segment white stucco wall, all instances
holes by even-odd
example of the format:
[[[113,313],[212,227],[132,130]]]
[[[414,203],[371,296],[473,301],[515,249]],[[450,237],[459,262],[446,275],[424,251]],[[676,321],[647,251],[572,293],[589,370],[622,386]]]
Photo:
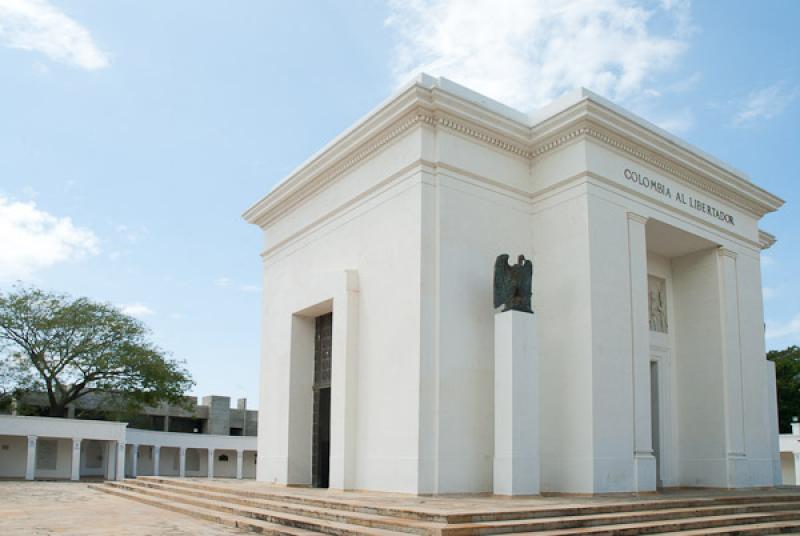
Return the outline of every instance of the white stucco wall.
[[[425,80],[386,103],[296,171],[245,215],[265,231],[260,430],[271,431],[259,441],[258,479],[276,483],[311,484],[311,398],[314,316],[334,311],[331,460],[332,487],[427,493],[491,492],[494,430],[492,268],[498,254],[524,254],[534,260],[533,306],[537,319],[540,376],[532,379],[540,393],[541,490],[590,493],[655,490],[657,466],[663,485],[738,487],[772,485],[778,461],[764,343],[759,254],[770,239],[758,230],[759,216],[781,205],[778,199],[750,184],[742,175],[599,98],[583,95],[526,124],[521,116],[471,93]],[[667,280],[670,333],[651,335],[647,321],[647,276],[652,272]],[[658,463],[654,455],[651,433],[651,361],[658,368]],[[691,205],[696,200],[734,217],[726,222]],[[631,180],[631,169],[659,183],[661,192]]]
[[[1,435],[0,438],[0,477],[5,478],[24,478],[25,472],[27,457],[27,437]]]

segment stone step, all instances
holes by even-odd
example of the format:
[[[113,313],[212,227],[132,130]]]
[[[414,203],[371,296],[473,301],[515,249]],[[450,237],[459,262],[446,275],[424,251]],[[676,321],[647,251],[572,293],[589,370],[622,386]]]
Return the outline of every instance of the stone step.
[[[775,522],[773,523],[760,523],[756,524],[731,526],[712,529],[708,529],[677,532],[662,533],[662,536],[675,536],[673,535],[688,536],[720,535],[741,536],[753,536],[779,534],[800,534],[800,523],[794,522]]]
[[[471,534],[534,533],[551,530],[599,527],[613,525],[655,522],[677,521],[695,518],[727,518],[731,516],[755,514],[759,519],[761,514],[777,513],[782,516],[785,512],[800,512],[800,502],[792,504],[780,503],[760,503],[740,505],[727,505],[669,509],[646,511],[540,518],[525,520],[510,520],[447,525],[444,531],[449,535]]]
[[[182,504],[208,511],[215,511],[238,517],[248,518],[298,529],[339,536],[355,536],[359,535],[378,536],[397,536],[400,532],[298,515],[245,506],[191,496],[184,493],[173,493],[153,488],[138,487],[134,485],[111,481],[105,484],[104,488],[119,490],[149,499],[151,504],[158,506],[160,501],[172,504]]]
[[[520,535],[551,536],[586,535],[599,536],[633,536],[643,534],[709,534],[713,531],[718,534],[735,534],[744,529],[740,527],[765,530],[764,526],[776,525],[800,527],[800,510],[756,514],[746,514],[725,516],[697,517],[646,523],[627,523],[594,527],[574,528],[562,530],[535,531],[516,533]],[[762,534],[771,532],[761,532]]]
[[[195,480],[144,476],[135,481],[159,482],[174,486],[260,499],[307,505],[335,510],[349,511],[430,522],[456,524],[520,519],[525,520],[543,518],[645,511],[727,505],[766,503],[792,503],[796,505],[800,500],[800,494],[752,494],[706,497],[686,497],[671,499],[645,499],[633,501],[618,501],[595,504],[547,505],[528,507],[518,507],[480,512],[471,511],[442,513],[407,506],[371,505],[359,500],[354,496],[345,500],[329,496],[317,497],[304,493],[293,492],[289,489],[246,489]]]
[[[242,506],[264,510],[351,524],[394,531],[422,534],[428,534],[437,529],[439,525],[432,523],[337,509],[319,507],[280,501],[243,497],[234,493],[222,493],[177,486],[160,482],[143,482],[135,480],[127,480],[122,482],[108,482],[109,485],[142,493],[162,496],[161,492],[165,492],[171,495],[165,497],[176,501],[181,495],[207,501],[214,501],[228,505],[232,508]]]
[[[713,498],[703,498],[700,506],[587,514],[579,506],[577,515],[541,517],[542,511],[535,512],[540,516],[529,519],[495,520],[452,524],[424,522],[371,514],[353,510],[356,505],[348,502],[348,510],[281,501],[283,494],[266,494],[273,500],[256,498],[225,486],[215,487],[226,492],[210,491],[207,486],[187,485],[184,480],[138,480],[106,483],[106,487],[132,494],[134,499],[146,498],[148,503],[157,506],[167,504],[172,509],[183,506],[203,512],[211,520],[220,515],[242,520],[249,519],[274,525],[283,525],[292,529],[339,535],[368,534],[387,536],[406,532],[452,536],[509,533],[547,535],[586,534],[603,535],[650,534],[670,532],[683,533],[690,531],[698,533],[736,534],[734,527],[745,527],[749,534],[764,534],[769,530],[787,532],[780,527],[800,527],[800,496],[779,497],[777,502],[756,501],[749,503],[720,504]],[[662,505],[662,501],[648,500],[638,505]],[[549,508],[547,512],[561,512],[565,508]],[[574,513],[575,507],[565,509]],[[753,499],[765,496],[746,496]],[[686,501],[668,501],[672,504]]]
[[[575,516],[540,517],[527,520],[511,520],[489,521],[447,525],[443,527],[438,524],[325,508],[313,507],[270,500],[246,498],[234,493],[222,493],[171,485],[172,483],[140,481],[126,481],[126,485],[153,487],[177,494],[185,493],[197,497],[270,510],[392,530],[426,534],[439,530],[444,533],[454,534],[479,532],[485,534],[557,529],[684,518],[689,517],[724,515],[787,510],[793,507],[800,510],[800,496],[795,497],[795,501],[774,503],[761,502],[729,505],[714,505],[686,508],[661,509],[649,511],[620,512],[604,514],[587,514]]]
[[[183,514],[196,518],[245,530],[264,534],[280,536],[316,536],[322,533],[290,527],[245,517],[226,514],[220,512],[192,506],[181,503],[175,503],[147,496],[142,494],[100,484],[93,484],[88,486],[102,492],[132,500],[145,504]]]

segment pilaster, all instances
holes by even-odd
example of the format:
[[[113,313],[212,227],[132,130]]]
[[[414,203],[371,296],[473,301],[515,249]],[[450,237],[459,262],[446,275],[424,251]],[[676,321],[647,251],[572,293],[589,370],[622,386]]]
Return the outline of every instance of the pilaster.
[[[115,470],[114,479],[118,481],[124,480],[125,476],[125,459],[126,445],[124,441],[117,441],[116,443]]]
[[[746,451],[744,429],[743,385],[741,355],[738,280],[737,274],[736,253],[728,249],[721,247],[717,249],[720,287],[720,309],[722,348],[722,361],[723,369],[722,380],[724,384],[725,430],[728,487],[738,487],[746,485],[748,479],[746,463]]]
[[[186,467],[186,447],[179,447],[179,475],[181,478],[185,477]]]
[[[331,403],[330,472],[329,482],[332,489],[352,489],[355,484],[355,433],[358,349],[358,275],[356,271],[348,270],[342,274],[343,280],[333,302],[333,334]]]
[[[646,230],[647,217],[628,211],[628,243],[630,282],[631,316],[631,352],[633,379],[633,415],[634,441],[633,450],[636,491],[654,491],[656,487],[656,463],[652,442],[650,367],[650,343],[648,295],[648,280]]]
[[[153,476],[159,476],[160,472],[160,446],[153,446]]]
[[[236,479],[243,479],[243,450],[240,449],[236,451],[237,455],[236,462]]]
[[[138,470],[139,444],[132,444],[132,454],[131,475],[132,479],[137,477]]]
[[[71,481],[78,481],[80,478],[80,469],[81,447],[81,438],[72,438],[71,461]]]
[[[207,448],[207,476],[209,479],[214,478],[214,465],[215,455],[214,457],[215,452],[213,448]]]
[[[27,437],[27,454],[26,467],[25,480],[34,480],[35,476],[36,457],[37,441],[37,436],[31,435]]]

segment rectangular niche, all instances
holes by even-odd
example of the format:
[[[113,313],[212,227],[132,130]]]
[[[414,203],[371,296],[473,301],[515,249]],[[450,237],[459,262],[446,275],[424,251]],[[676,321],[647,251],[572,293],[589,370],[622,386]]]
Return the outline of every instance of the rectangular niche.
[[[57,462],[58,442],[54,439],[38,439],[36,450],[36,469],[43,470],[55,470],[57,467]]]
[[[664,333],[668,333],[667,303],[666,286],[666,280],[649,274],[648,279],[649,324],[650,330],[655,332]]]

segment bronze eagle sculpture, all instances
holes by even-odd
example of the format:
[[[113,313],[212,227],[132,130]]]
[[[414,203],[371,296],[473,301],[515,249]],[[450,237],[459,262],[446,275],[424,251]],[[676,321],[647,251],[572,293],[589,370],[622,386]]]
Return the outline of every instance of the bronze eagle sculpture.
[[[519,255],[517,263],[513,266],[508,264],[509,254],[502,254],[496,258],[494,270],[494,309],[504,305],[503,311],[513,310],[532,313],[531,305],[533,265],[531,261],[525,259],[524,255]]]

